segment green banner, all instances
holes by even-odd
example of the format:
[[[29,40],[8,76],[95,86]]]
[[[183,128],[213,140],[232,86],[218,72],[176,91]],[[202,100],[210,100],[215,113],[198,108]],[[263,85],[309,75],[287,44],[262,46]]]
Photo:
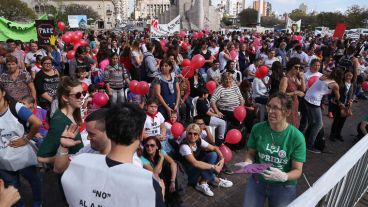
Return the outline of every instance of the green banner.
[[[6,19],[0,17],[0,41],[5,41],[8,39],[20,40],[24,42],[28,42],[32,39],[36,41],[37,41],[37,33],[35,23],[24,24],[20,24],[15,22],[12,22]],[[47,20],[47,15],[43,15],[38,19],[43,20]]]

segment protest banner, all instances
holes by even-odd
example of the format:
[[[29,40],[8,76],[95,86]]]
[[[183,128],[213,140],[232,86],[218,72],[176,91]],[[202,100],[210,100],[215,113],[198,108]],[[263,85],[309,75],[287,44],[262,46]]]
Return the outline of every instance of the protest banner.
[[[286,28],[288,32],[289,33],[293,33],[302,31],[301,30],[301,20],[295,21],[294,21],[288,17],[287,20]]]
[[[180,30],[180,15],[179,15],[167,24],[159,24],[158,20],[156,19],[152,19],[151,22],[150,30],[151,34],[151,37],[163,37],[172,36],[175,32],[179,32]]]

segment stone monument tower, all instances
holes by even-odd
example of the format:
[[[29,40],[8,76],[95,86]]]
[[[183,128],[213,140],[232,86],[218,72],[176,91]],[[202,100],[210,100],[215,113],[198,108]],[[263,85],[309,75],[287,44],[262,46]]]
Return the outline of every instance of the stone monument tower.
[[[159,23],[164,24],[169,22],[173,19],[178,15],[182,16],[181,17],[181,29],[194,30],[202,30],[206,28],[209,30],[212,30],[216,31],[220,30],[220,18],[215,8],[209,5],[209,0],[171,0],[171,4],[169,9],[165,12],[159,16]]]

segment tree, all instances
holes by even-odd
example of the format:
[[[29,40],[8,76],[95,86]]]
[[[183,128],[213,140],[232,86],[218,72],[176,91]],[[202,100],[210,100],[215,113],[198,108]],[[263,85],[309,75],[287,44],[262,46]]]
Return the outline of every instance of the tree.
[[[320,26],[325,26],[331,28],[335,28],[336,24],[339,23],[343,22],[345,21],[345,17],[342,13],[338,12],[320,12],[316,17],[316,22],[319,23]]]
[[[362,8],[357,5],[353,5],[353,6],[349,8],[346,12],[346,22],[348,27],[351,28],[355,28],[364,27],[365,25],[365,21],[368,20],[368,9]]]
[[[281,20],[278,19],[273,16],[264,16],[262,17],[261,18],[261,25],[265,27],[268,27],[283,26],[285,25],[285,21]]]
[[[37,17],[33,10],[28,7],[26,3],[22,2],[19,0],[0,0],[0,6],[1,4],[0,11],[0,16],[1,16],[8,20],[12,21],[23,22],[28,22],[33,21]]]
[[[95,20],[97,20],[101,18],[98,13],[91,8],[92,7],[81,5],[75,4],[71,4],[64,7],[63,11],[59,11],[56,15],[55,18],[58,22],[59,21],[67,22],[67,19],[68,15],[86,15],[88,19],[91,18]]]
[[[257,22],[257,17],[258,13],[255,9],[249,8],[246,9],[242,11],[238,14],[240,21],[241,26],[246,26],[255,25]]]
[[[308,15],[303,11],[299,9],[294,9],[289,15],[289,16],[292,20],[297,21],[300,19],[302,19]]]
[[[228,18],[230,17],[226,15],[224,15],[222,19],[222,22],[227,26],[228,26],[232,25],[232,21]]]

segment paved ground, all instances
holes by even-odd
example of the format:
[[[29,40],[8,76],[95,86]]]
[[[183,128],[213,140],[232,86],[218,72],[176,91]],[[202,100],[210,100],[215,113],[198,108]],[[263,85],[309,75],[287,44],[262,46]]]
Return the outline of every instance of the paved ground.
[[[307,153],[307,161],[304,166],[304,172],[310,184],[312,184],[338,160],[353,144],[354,135],[356,135],[356,128],[357,124],[363,117],[363,116],[368,114],[368,101],[360,101],[353,106],[354,115],[347,120],[342,134],[346,142],[331,142],[327,139],[327,149],[328,153],[319,154],[319,155]],[[188,187],[185,203],[191,207],[237,207],[242,206],[243,200],[243,195],[247,177],[247,175],[233,175],[225,177],[234,182],[234,186],[228,189],[216,188],[212,187],[215,197],[207,197],[201,194],[190,187]],[[48,172],[43,175],[43,189],[44,207],[59,207],[60,199],[58,195],[58,190],[55,174]],[[229,166],[233,169],[232,164],[241,161],[244,156],[245,150],[234,152],[233,160],[231,161]],[[23,194],[27,203],[29,203],[31,196],[28,184],[23,182],[22,194]],[[302,178],[299,181],[298,190],[298,194],[300,194],[308,188],[307,182]],[[327,138],[330,133],[331,120],[324,116],[325,129],[325,134]],[[359,207],[368,206],[368,196],[366,195],[358,205]]]

